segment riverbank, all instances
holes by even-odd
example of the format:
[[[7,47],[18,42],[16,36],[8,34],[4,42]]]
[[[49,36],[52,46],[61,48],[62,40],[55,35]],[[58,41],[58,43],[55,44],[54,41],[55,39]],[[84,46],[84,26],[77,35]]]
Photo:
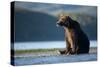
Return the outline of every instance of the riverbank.
[[[15,51],[14,57],[28,57],[26,56],[30,57],[28,56],[32,57],[30,56],[35,57],[38,56],[36,57],[43,56],[56,56],[60,55],[59,50],[64,50],[64,48],[53,48],[51,49],[39,49],[25,50],[15,50],[14,53]],[[97,53],[97,48],[95,47],[91,47],[89,51],[90,55],[92,53]]]

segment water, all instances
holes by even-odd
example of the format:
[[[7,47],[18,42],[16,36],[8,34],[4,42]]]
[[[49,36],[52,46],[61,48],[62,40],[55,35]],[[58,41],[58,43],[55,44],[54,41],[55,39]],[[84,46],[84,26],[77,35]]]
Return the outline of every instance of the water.
[[[97,54],[95,53],[86,54],[82,55],[69,55],[71,56],[63,55],[59,55],[45,56],[47,55],[41,56],[34,56],[34,54],[28,53],[24,54],[20,54],[20,55],[15,54],[14,59],[15,57],[14,61],[10,61],[13,62],[14,62],[16,66],[23,65],[28,65],[43,64],[47,64],[62,63],[77,62],[81,62],[92,61],[96,61],[97,59]],[[66,47],[65,43],[66,45],[65,41],[54,41],[50,42],[31,42],[17,43],[14,44],[14,49],[17,50],[33,49],[39,49],[44,48],[42,49],[49,48],[65,48]],[[97,47],[97,41],[90,41],[90,47]]]
[[[66,45],[65,41],[47,41],[43,42],[25,42],[15,43],[14,46],[15,51],[16,50],[20,50],[33,49],[39,49],[52,48],[65,48],[66,46]],[[90,41],[90,47],[97,47],[97,41]]]
[[[14,60],[16,66],[23,65],[29,65],[42,64],[49,64],[60,63],[64,63],[77,62],[81,62],[92,61],[96,61],[97,59],[97,54],[93,53],[95,54],[91,54],[77,55],[72,55],[68,56],[64,55],[52,56],[48,56],[34,57],[27,57],[15,58],[15,62]]]

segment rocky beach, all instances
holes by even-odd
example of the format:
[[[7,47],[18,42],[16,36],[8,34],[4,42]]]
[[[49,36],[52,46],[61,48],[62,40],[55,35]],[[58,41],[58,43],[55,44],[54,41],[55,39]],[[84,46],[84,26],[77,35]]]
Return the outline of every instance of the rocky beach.
[[[43,57],[48,56],[57,56],[61,55],[59,52],[59,50],[64,50],[64,48],[58,48],[60,49],[54,48],[56,49],[41,49],[27,50],[16,50],[15,53],[14,57],[28,57],[26,56],[31,57],[36,57],[36,56],[38,57],[45,56]],[[97,48],[95,47],[91,47],[89,51],[89,55],[90,54],[96,53],[97,55]]]

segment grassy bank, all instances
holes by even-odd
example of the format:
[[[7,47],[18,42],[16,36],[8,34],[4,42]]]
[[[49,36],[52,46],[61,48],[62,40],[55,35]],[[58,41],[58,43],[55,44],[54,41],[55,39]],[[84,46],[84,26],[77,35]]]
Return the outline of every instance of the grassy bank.
[[[17,50],[13,51],[16,53],[14,54],[20,54],[31,53],[35,53],[48,52],[54,52],[58,50],[64,50],[64,48],[52,48],[50,49],[36,49],[24,50]],[[90,48],[90,51],[88,52],[92,53],[96,53],[97,52],[97,48],[95,47]]]
[[[15,54],[19,54],[26,53],[33,53],[44,52],[55,51],[60,49],[54,48],[52,49],[37,49],[25,50],[15,50]]]

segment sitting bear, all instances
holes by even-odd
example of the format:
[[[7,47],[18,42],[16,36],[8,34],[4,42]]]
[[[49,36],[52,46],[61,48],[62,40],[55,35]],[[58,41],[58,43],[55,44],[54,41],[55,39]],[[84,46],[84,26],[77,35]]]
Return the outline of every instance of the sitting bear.
[[[64,14],[61,14],[59,19],[57,23],[58,26],[62,26],[64,28],[65,32],[65,37],[66,45],[66,49],[64,51],[60,51],[60,54],[68,54],[66,55],[75,54],[80,54],[89,53],[89,48],[90,44],[89,40],[87,36],[82,30],[79,23],[71,18],[71,17],[63,15]]]

